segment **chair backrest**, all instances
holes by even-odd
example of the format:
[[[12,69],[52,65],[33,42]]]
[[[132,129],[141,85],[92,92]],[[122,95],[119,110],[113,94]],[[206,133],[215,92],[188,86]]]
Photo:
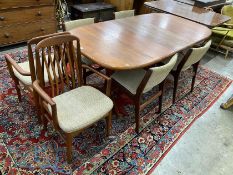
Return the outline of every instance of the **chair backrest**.
[[[148,71],[150,72],[150,76],[143,91],[144,93],[150,90],[154,87],[162,82],[168,75],[172,69],[175,65],[177,61],[177,54],[175,54],[170,60],[169,62],[162,66],[150,68]]]
[[[131,17],[135,15],[135,10],[126,10],[122,11],[116,12],[113,14],[115,15],[115,19],[119,19],[129,17]]]
[[[182,67],[181,71],[182,69],[182,71],[186,70],[192,65],[198,62],[199,62],[209,49],[211,44],[211,40],[209,40],[204,46],[197,48],[192,48],[190,54]]]
[[[226,22],[229,24],[233,24],[233,5],[228,5],[224,6],[221,10],[221,14],[228,16],[232,17],[230,18],[232,19]]]
[[[83,85],[82,84],[81,75],[82,77],[81,71],[82,73],[81,66],[81,60],[80,43],[78,38],[72,35],[62,35],[58,36],[54,36],[43,40],[38,43],[36,47],[36,69],[41,88],[45,88],[45,79],[45,75],[47,75],[49,81],[46,85],[50,87],[48,94],[52,97],[56,96],[64,92],[69,89],[74,89],[77,85],[77,81],[79,86]]]
[[[91,24],[95,23],[94,22],[94,18],[84,18],[86,19],[81,19],[70,21],[64,23],[63,28],[64,31],[68,31],[73,29],[79,27]]]
[[[33,47],[41,41],[46,38],[54,36],[62,35],[71,34],[68,32],[60,32],[62,33],[57,33],[41,36],[33,38],[27,42],[28,52],[28,58],[30,69],[32,83],[33,82],[36,80],[36,75],[35,66],[34,61],[35,63],[35,57],[33,53]]]

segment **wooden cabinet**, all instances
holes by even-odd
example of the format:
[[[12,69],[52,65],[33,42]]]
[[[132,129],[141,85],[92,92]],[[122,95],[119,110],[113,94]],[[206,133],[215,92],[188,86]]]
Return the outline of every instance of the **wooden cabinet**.
[[[34,37],[38,36],[56,32],[57,30],[57,25],[55,15],[55,7],[54,0],[0,0],[0,46],[3,46],[21,42],[26,41]]]

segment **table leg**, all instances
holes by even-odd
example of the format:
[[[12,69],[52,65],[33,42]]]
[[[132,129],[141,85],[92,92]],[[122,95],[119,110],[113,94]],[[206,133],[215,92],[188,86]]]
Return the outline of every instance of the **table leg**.
[[[227,100],[227,102],[221,104],[221,108],[226,109],[227,109],[233,105],[233,96]]]

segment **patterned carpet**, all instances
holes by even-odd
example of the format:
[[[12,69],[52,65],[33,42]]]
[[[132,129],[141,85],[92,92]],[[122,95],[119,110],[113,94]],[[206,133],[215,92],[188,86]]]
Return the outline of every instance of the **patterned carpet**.
[[[134,131],[134,107],[131,100],[124,94],[118,90],[113,96],[118,107],[116,110],[123,115],[119,117],[113,114],[113,121],[112,136],[109,138],[105,138],[105,121],[100,121],[94,126],[86,130],[73,140],[73,163],[70,165],[66,163],[66,154],[65,145],[59,134],[55,132],[50,125],[46,133],[38,123],[38,119],[35,112],[35,108],[31,104],[28,95],[24,92],[23,97],[23,101],[19,104],[11,79],[7,70],[4,57],[0,54],[0,170],[2,174],[21,174],[25,175],[34,174],[147,174],[152,169],[156,167],[161,160],[177,141],[198,117],[199,117],[215,102],[231,83],[230,80],[204,68],[200,67],[197,78],[195,88],[193,93],[189,93],[191,81],[188,77],[192,70],[188,70],[181,76],[184,81],[180,82],[179,90],[177,95],[181,98],[172,106],[171,101],[173,82],[172,76],[168,78],[165,85],[165,94],[163,102],[163,111],[160,115],[156,114],[157,108],[157,101],[150,105],[141,112],[141,130],[138,136]],[[19,52],[11,53],[15,60],[22,62],[26,60],[27,50]],[[94,75],[89,81],[92,82],[100,82]],[[156,89],[148,93],[142,98],[148,98]]]

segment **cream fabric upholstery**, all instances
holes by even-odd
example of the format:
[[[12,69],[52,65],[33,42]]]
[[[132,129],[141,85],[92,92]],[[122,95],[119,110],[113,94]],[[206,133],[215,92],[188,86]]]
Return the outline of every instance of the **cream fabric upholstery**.
[[[144,92],[146,92],[150,90],[155,86],[161,83],[168,75],[175,65],[177,61],[177,56],[179,55],[175,54],[170,60],[168,63],[162,66],[151,68],[149,69],[153,72],[152,73],[145,87]]]
[[[14,69],[14,68],[13,66],[13,71],[16,77],[22,82],[26,85],[32,85],[31,76],[27,76],[21,75],[18,71]],[[17,64],[24,70],[28,72],[30,72],[30,70],[29,61],[27,61],[25,62]],[[49,82],[48,73],[45,67],[44,72],[44,77],[45,83],[48,82]],[[52,80],[54,76],[53,73],[52,67],[50,67],[50,73],[52,77]],[[55,71],[57,76],[59,75],[58,72],[57,65],[55,65]],[[36,63],[33,64],[36,65]]]
[[[68,31],[73,29],[79,27],[91,24],[94,24],[94,18],[84,18],[86,19],[81,19],[70,21],[64,23],[65,25],[65,30]],[[82,57],[82,62],[88,65],[94,64],[93,63],[93,62],[87,58],[83,56]]]
[[[12,66],[14,74],[18,79],[26,85],[32,85],[31,76],[26,76],[22,75]],[[27,62],[19,63],[17,64],[24,70],[28,72],[30,72],[29,61],[25,61]]]
[[[94,22],[94,18],[86,18],[84,19],[80,19],[71,21],[65,22],[65,27],[66,31],[72,30],[72,29],[83,26],[91,24],[95,23]]]
[[[112,78],[123,86],[133,94],[136,94],[136,91],[141,82],[144,77],[146,73],[147,72],[143,69],[134,69],[136,70],[132,70],[120,71],[116,72],[111,76]]]
[[[75,131],[80,130],[96,122],[102,118],[108,115],[108,113],[112,110],[113,106],[113,103],[111,99],[104,94],[98,90],[92,87],[88,86],[84,86],[77,88],[62,94],[53,98],[55,104],[56,102],[58,123],[61,129],[67,133],[70,133]],[[51,108],[49,105],[49,109],[51,113]]]
[[[143,69],[137,69],[135,70],[119,71],[113,74],[112,77],[112,78],[123,86],[133,94],[136,94],[137,88],[138,88],[146,73],[147,72]],[[174,66],[177,60],[177,54],[173,56],[168,63],[162,66],[158,67],[150,68],[150,69],[152,72],[151,76],[148,81],[143,92],[147,92],[160,83],[165,79]]]
[[[133,10],[125,10],[123,11],[115,12],[114,15],[115,15],[115,19],[119,19],[129,17],[131,17],[135,15],[135,11]]]
[[[202,47],[196,48],[192,48],[192,52],[184,65],[182,69],[182,71],[186,70],[192,65],[196,63],[202,59],[202,58],[206,53],[209,49],[211,44],[211,40],[209,41]],[[177,63],[176,68],[178,64],[179,63]]]

